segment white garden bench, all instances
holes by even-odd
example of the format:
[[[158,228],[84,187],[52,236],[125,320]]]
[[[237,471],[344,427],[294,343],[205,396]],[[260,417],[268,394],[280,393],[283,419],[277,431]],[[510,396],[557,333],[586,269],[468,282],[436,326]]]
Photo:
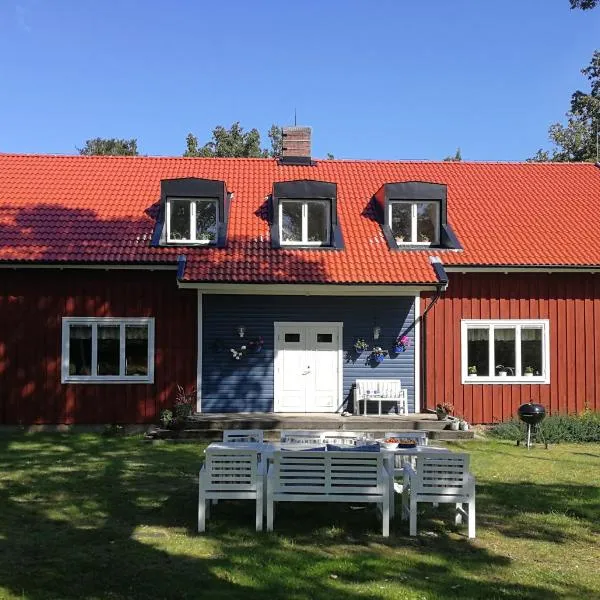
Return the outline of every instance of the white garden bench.
[[[198,532],[204,532],[206,519],[210,513],[211,501],[234,499],[245,499],[254,500],[256,504],[256,530],[261,532],[263,525],[263,514],[264,462],[259,461],[259,452],[255,449],[247,449],[239,447],[241,449],[207,449],[205,462],[200,471],[199,477]]]
[[[417,535],[417,514],[418,504],[425,502],[434,504],[443,503],[452,503],[456,505],[455,524],[461,524],[463,516],[468,516],[468,538],[475,538],[475,479],[469,472],[469,455],[462,453],[440,453],[424,453],[417,456],[415,470],[408,464],[404,464],[404,484],[402,494],[402,518],[409,517],[410,521],[409,531],[411,536]],[[463,509],[466,503],[467,510]]]
[[[398,414],[408,414],[408,399],[407,390],[402,388],[400,379],[357,379],[354,391],[354,415],[360,414],[360,402],[364,402],[364,415],[367,415],[367,406],[368,402],[378,402],[378,414],[382,415],[382,402],[395,402]]]
[[[240,430],[223,430],[223,442],[252,442],[263,443],[264,431],[256,429],[246,430],[238,429]]]
[[[371,503],[377,504],[382,516],[382,536],[389,536],[390,504],[391,493],[390,486],[390,475],[384,465],[384,458],[380,452],[340,451],[288,451],[282,450],[274,453],[273,462],[269,468],[267,479],[267,530],[272,532],[274,524],[275,502],[326,502]]]

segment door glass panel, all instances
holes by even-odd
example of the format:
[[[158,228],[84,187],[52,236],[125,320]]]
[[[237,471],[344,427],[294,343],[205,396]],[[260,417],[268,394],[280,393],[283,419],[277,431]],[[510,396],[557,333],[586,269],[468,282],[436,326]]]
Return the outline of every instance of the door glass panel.
[[[281,242],[302,242],[302,202],[296,202],[286,201],[281,203]]]
[[[417,242],[424,243],[436,243],[438,242],[436,233],[439,216],[438,215],[438,202],[417,202]]]
[[[190,221],[190,214],[191,204],[189,200],[170,200],[170,215],[169,230],[170,239],[177,240],[191,240]]]
[[[92,327],[89,325],[70,325],[69,330],[69,375],[80,375],[91,376],[92,337]]]
[[[516,375],[515,363],[516,359],[516,335],[515,328],[497,328],[494,332],[495,370],[496,375],[512,377]]]
[[[523,375],[530,373],[536,376],[541,376],[543,373],[543,367],[542,328],[521,328],[521,362]]]
[[[333,337],[331,333],[317,333],[317,342],[320,343],[332,343],[333,339]]]
[[[213,241],[216,239],[217,229],[217,202],[214,200],[196,200],[196,237],[197,241]]]
[[[320,242],[324,244],[328,243],[329,239],[329,229],[327,204],[323,202],[308,201],[307,204],[307,242]]]
[[[468,374],[471,376],[475,375],[480,376],[489,376],[489,329],[485,328],[469,328],[467,332],[468,358]]]
[[[403,202],[395,202],[391,204],[391,229],[397,243],[409,243],[412,241],[411,236],[411,224],[412,220],[411,216],[412,212],[412,204]]]
[[[120,375],[119,359],[120,355],[120,326],[102,326],[98,325],[98,339],[97,343],[98,347],[98,364],[97,375]]]
[[[125,345],[126,375],[133,376],[144,376],[148,375],[148,328],[146,325],[140,326],[128,325],[125,328]]]
[[[298,333],[286,333],[285,336],[285,342],[288,343],[299,343],[300,341],[300,334]]]

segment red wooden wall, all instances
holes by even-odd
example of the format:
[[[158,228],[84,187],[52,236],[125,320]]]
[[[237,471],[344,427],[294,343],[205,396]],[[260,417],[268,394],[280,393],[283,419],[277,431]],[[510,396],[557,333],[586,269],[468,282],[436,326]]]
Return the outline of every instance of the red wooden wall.
[[[0,269],[0,424],[59,423],[143,423],[156,422],[162,409],[172,404],[177,383],[192,389],[196,382],[197,303],[195,290],[178,290],[174,271],[94,270],[12,270]],[[61,320],[63,316],[155,317],[155,384],[61,384]]]
[[[456,414],[463,416],[473,423],[490,423],[514,417],[519,405],[532,399],[540,402],[552,413],[561,412],[576,413],[588,408],[600,411],[600,274],[467,274],[449,273],[450,283],[447,291],[425,318],[427,408],[435,408],[436,403],[448,401],[454,404]],[[461,319],[479,319],[548,318],[550,323],[550,384],[527,385],[461,384]],[[429,295],[422,304],[422,311],[430,303]]]

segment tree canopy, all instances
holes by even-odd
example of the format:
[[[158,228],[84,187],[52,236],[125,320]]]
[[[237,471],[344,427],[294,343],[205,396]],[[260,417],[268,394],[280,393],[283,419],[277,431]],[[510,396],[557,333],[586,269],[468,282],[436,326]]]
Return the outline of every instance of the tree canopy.
[[[105,138],[96,137],[98,138],[87,139],[83,148],[76,148],[81,155],[115,155],[138,156],[137,141],[135,138],[129,139]]]
[[[584,10],[588,10],[596,7],[600,0],[570,0],[571,9],[575,9],[578,8]]]
[[[578,162],[597,161],[597,146],[600,129],[600,51],[595,51],[589,65],[581,71],[591,84],[589,93],[578,90],[571,95],[571,106],[567,116],[567,124],[556,123],[550,126],[548,133],[554,147],[550,151],[540,149],[530,161]]]
[[[458,147],[454,155],[450,155],[445,157],[443,160],[445,162],[458,162],[462,161],[462,155],[460,147]]]
[[[213,129],[211,139],[200,147],[197,136],[189,133],[186,139],[186,150],[183,156],[190,157],[260,157],[277,156],[281,155],[282,141],[281,128],[275,125],[271,126],[268,133],[271,143],[271,149],[261,148],[261,140],[259,131],[255,128],[245,132],[239,121],[232,124],[228,129],[220,125]]]

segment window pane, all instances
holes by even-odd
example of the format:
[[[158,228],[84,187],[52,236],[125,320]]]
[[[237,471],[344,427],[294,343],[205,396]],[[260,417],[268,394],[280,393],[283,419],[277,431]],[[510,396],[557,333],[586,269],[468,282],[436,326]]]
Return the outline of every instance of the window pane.
[[[307,241],[312,242],[317,242],[328,243],[329,234],[329,229],[327,205],[323,202],[307,201],[307,215],[308,220],[307,225]]]
[[[281,227],[281,242],[302,242],[302,202],[291,202],[287,201],[281,203],[281,214],[282,218]]]
[[[417,242],[436,243],[438,242],[436,233],[439,216],[438,215],[438,202],[417,202]]]
[[[91,375],[92,336],[92,327],[89,325],[70,325],[69,330],[69,375]]]
[[[496,371],[496,375],[504,376],[503,373],[510,377],[516,375],[515,363],[516,359],[516,339],[515,328],[497,328],[494,332],[495,367]]]
[[[179,240],[190,240],[191,236],[190,227],[190,208],[191,204],[189,200],[170,200],[170,239]]]
[[[409,243],[413,240],[411,238],[412,206],[410,203],[402,203],[396,202],[391,204],[391,229],[397,243]]]
[[[217,202],[213,200],[196,200],[196,239],[199,241],[212,241],[216,240],[217,232]]]
[[[292,343],[299,343],[300,341],[300,334],[294,333],[286,333],[285,336],[285,342]]]
[[[136,376],[144,376],[148,375],[148,328],[146,325],[140,326],[126,325],[125,330],[126,339],[125,344],[126,375]]]
[[[467,335],[468,353],[468,374],[472,376],[474,375],[481,376],[489,376],[489,329],[468,329]]]
[[[531,373],[536,376],[541,376],[543,373],[543,367],[542,328],[521,328],[521,356],[522,374]]]
[[[317,333],[317,342],[320,343],[332,343],[332,334],[329,334]]]
[[[98,337],[97,341],[98,347],[98,362],[97,375],[120,375],[119,365],[120,347],[120,326],[103,326],[99,325],[97,333]]]

